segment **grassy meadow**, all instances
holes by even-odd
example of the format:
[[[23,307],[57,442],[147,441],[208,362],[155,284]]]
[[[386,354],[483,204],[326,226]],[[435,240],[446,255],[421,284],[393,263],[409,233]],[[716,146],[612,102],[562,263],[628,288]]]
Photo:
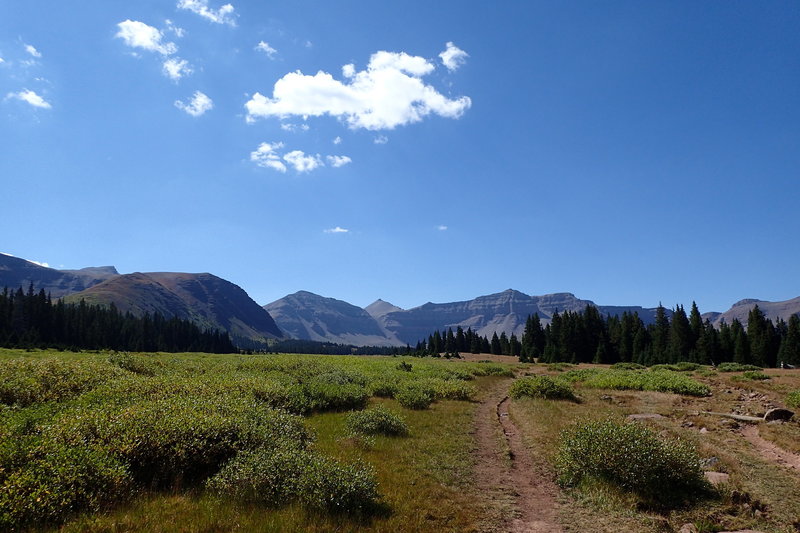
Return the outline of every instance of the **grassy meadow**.
[[[684,523],[694,523],[700,532],[751,528],[767,532],[790,532],[800,525],[800,472],[777,463],[744,437],[741,423],[704,412],[760,415],[770,406],[795,405],[800,385],[800,371],[739,369],[724,372],[694,365],[649,369],[632,366],[554,365],[400,357],[107,353],[0,350],[0,530],[67,531],[312,531],[506,531],[498,505],[476,481],[476,426],[479,401],[499,402],[506,393],[512,397],[509,413],[536,467],[530,474],[560,481],[558,522],[565,531],[676,531]],[[758,438],[789,453],[800,453],[799,423],[759,424]],[[727,473],[729,480],[716,488],[706,484],[703,469]],[[498,468],[509,464],[498,429]],[[644,415],[632,423],[627,415]]]

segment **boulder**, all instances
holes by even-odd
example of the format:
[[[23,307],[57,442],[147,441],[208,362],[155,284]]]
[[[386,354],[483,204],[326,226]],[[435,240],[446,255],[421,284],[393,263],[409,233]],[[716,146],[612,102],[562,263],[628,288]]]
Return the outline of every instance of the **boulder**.
[[[705,471],[704,474],[706,478],[712,485],[717,486],[729,482],[729,474],[720,472]]]
[[[781,420],[788,421],[794,416],[794,412],[790,410],[782,408],[774,408],[766,412],[764,416],[764,420],[770,422],[768,421]]]

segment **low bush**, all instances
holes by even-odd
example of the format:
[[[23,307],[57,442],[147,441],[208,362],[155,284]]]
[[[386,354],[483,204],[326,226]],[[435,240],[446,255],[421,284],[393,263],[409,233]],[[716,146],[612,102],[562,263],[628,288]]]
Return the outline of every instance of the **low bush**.
[[[106,381],[120,375],[122,371],[110,365],[91,361],[70,361],[58,359],[19,359],[6,361],[0,366],[0,404],[26,406],[34,403],[52,401],[62,401],[73,397],[93,388]]]
[[[169,399],[139,403],[114,411],[102,409],[85,409],[66,413],[53,424],[52,436],[60,442],[78,447],[89,445],[100,447],[124,463],[135,478],[142,483],[161,486],[204,479],[240,451],[263,447],[272,448],[287,443],[303,444],[311,439],[299,418],[282,411],[276,411],[258,402],[223,398],[174,397]]]
[[[750,370],[752,371],[747,371],[743,372],[741,378],[745,380],[751,380],[756,381],[767,380],[772,379],[768,375],[762,372],[758,371],[754,371]]]
[[[69,515],[81,511],[97,511],[103,504],[117,501],[130,493],[131,481],[125,466],[104,451],[91,447],[70,447],[48,443],[29,450],[25,464],[9,473],[0,484],[0,529],[12,530],[23,525],[38,523],[58,523]]]
[[[680,362],[673,364],[659,364],[651,366],[649,370],[668,370],[678,372],[690,372],[698,369],[702,366],[700,364],[687,362]]]
[[[154,376],[157,372],[159,366],[152,358],[139,355],[133,355],[127,352],[115,352],[109,356],[108,361],[112,364],[118,367],[133,373],[148,376]]]
[[[403,418],[384,407],[379,406],[374,408],[363,411],[357,411],[347,415],[346,424],[350,432],[355,434],[372,435],[402,436],[408,434],[408,427]]]
[[[610,483],[639,496],[646,506],[673,508],[710,490],[704,477],[699,458],[693,447],[683,441],[663,439],[651,430],[637,423],[622,423],[610,420],[580,424],[562,434],[556,464],[561,486],[575,486],[588,477]]]
[[[395,392],[394,397],[402,406],[409,409],[420,410],[428,408],[434,400],[434,392],[429,388],[417,383],[408,383],[401,387]]]
[[[786,405],[790,407],[796,408],[800,408],[800,390],[796,390],[791,392],[787,395],[786,401]]]
[[[435,400],[450,400],[471,401],[477,393],[475,387],[463,381],[456,379],[449,379],[430,378],[426,380],[421,380],[420,385],[431,390]]]
[[[646,372],[611,370],[586,369],[568,372],[564,377],[574,382],[581,381],[583,386],[589,388],[620,390],[642,390],[673,393],[694,396],[706,396],[711,392],[709,387],[692,379],[684,374],[667,370],[658,370]]]
[[[378,502],[377,484],[374,473],[370,468],[352,464],[343,464],[310,451],[296,448],[274,450],[260,449],[239,454],[207,482],[207,488],[219,494],[233,496],[239,499],[274,506],[294,502],[299,502],[311,508],[340,513],[368,513],[375,508]]]
[[[574,368],[575,366],[574,364],[562,362],[557,363],[551,363],[546,366],[549,371],[553,371],[562,372]]]
[[[609,368],[620,370],[641,370],[647,368],[641,364],[630,362],[619,362],[614,364]]]
[[[731,372],[754,371],[759,371],[763,368],[758,366],[753,365],[743,364],[731,362],[727,362],[721,363],[716,367],[719,372]]]
[[[578,401],[571,386],[567,382],[546,376],[532,376],[518,379],[512,385],[509,391],[509,395],[513,398],[517,399],[523,397],[541,398],[548,399],[561,399],[574,401]]]
[[[320,412],[325,411],[339,411],[346,410],[361,409],[365,407],[369,398],[366,388],[362,385],[353,383],[339,384],[329,383],[322,381],[315,381],[304,386],[303,390],[309,400],[311,410]]]

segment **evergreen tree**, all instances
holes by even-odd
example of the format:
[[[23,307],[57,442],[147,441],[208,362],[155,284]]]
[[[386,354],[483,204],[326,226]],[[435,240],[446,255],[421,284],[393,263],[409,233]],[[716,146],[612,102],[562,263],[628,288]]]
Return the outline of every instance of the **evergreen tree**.
[[[498,337],[496,332],[494,332],[491,341],[491,346],[490,350],[492,354],[497,355],[502,355],[502,347],[500,343],[500,339]]]
[[[800,365],[800,317],[797,315],[792,315],[789,319],[785,335],[782,339],[779,350],[779,362],[796,366]]]
[[[670,326],[668,356],[668,362],[673,363],[684,361],[688,361],[693,344],[692,340],[693,334],[690,322],[687,317],[683,307],[679,305],[674,311]]]

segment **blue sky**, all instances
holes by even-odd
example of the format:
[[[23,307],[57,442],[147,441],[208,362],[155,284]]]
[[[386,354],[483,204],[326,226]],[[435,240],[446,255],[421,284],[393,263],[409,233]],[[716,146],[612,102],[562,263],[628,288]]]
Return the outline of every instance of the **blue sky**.
[[[639,2],[288,1],[282,2],[197,0],[87,1],[0,0],[0,182],[3,192],[0,251],[62,268],[113,264],[121,271],[208,271],[241,285],[261,305],[301,289],[365,306],[379,297],[404,307],[467,299],[513,287],[531,295],[567,291],[604,305],[688,305],[695,299],[702,311],[724,310],[741,297],[784,300],[800,295],[797,199],[800,195],[800,8],[796,2]]]

